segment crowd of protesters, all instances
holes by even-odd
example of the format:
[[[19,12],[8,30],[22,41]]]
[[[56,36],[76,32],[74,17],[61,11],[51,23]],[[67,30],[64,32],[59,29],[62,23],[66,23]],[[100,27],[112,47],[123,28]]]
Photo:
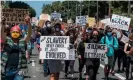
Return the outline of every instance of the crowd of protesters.
[[[105,60],[104,58],[105,65],[104,70],[105,80],[109,80],[109,74],[110,72],[113,76],[115,73],[125,72],[126,78],[128,80],[131,78],[133,78],[131,73],[133,70],[133,48],[132,50],[133,44],[133,30],[128,31],[128,35],[127,32],[122,30],[118,30],[120,32],[121,34],[119,38],[114,30],[118,29],[114,29],[109,26],[109,25],[104,29],[96,27],[89,27],[89,24],[86,24],[84,27],[82,26],[71,24],[64,28],[62,28],[61,21],[59,22],[54,23],[51,21],[46,21],[44,25],[42,27],[33,25],[31,25],[30,18],[28,15],[25,19],[25,24],[28,28],[23,27],[23,25],[6,25],[4,22],[4,17],[2,18],[1,37],[0,41],[1,45],[1,64],[2,70],[1,68],[2,76],[2,80],[24,80],[24,77],[28,63],[30,63],[30,55],[32,55],[32,51],[36,45],[39,51],[41,50],[40,45],[40,36],[69,36],[70,38],[70,49],[75,49],[75,53],[77,56],[79,63],[79,80],[82,80],[82,76],[83,72],[82,71],[85,65],[85,70],[86,80],[99,80],[96,78],[100,64],[101,59],[99,58],[86,58],[84,57],[85,53],[85,43],[89,43],[106,44],[107,46],[106,54],[107,58]],[[64,77],[68,77],[68,69],[70,66],[70,73],[72,78],[74,78],[74,68],[75,60],[64,60],[66,61],[58,60],[39,60],[39,64],[43,64],[44,76],[45,77],[49,75],[50,75],[50,80],[59,80],[59,76],[64,66],[64,70],[65,74]],[[125,43],[122,42],[121,39],[123,35],[129,37],[129,41]],[[118,59],[118,69],[117,71],[113,70],[117,60]],[[131,69],[130,71],[130,67],[131,65]],[[131,75],[131,77],[128,76]]]

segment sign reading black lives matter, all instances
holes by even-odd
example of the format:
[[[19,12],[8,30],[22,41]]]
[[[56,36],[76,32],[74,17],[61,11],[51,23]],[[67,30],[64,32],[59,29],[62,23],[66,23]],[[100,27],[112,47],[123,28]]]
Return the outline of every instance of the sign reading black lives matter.
[[[85,56],[84,54],[85,58],[98,58],[102,59],[106,58],[106,54],[105,53],[107,49],[107,46],[104,44],[88,43],[86,43],[85,46]]]
[[[119,29],[128,31],[130,24],[131,18],[126,18],[128,17],[121,16],[114,14],[113,13],[111,20],[112,26],[111,27]]]
[[[49,59],[64,60],[69,60],[69,36],[41,36],[40,41],[40,45],[41,49],[39,57],[41,59]]]
[[[20,9],[12,8],[10,9],[2,9],[2,16],[5,16],[5,23],[9,25],[14,24],[23,24],[24,23],[24,19],[25,15],[29,14],[29,13],[28,9]]]

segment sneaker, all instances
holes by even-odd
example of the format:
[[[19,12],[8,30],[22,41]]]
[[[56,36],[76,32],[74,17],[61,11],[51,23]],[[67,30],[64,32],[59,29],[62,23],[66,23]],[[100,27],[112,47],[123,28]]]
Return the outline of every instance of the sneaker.
[[[49,74],[44,72],[44,77],[47,77],[48,75]]]
[[[114,76],[115,72],[113,71],[111,71],[112,76]]]
[[[74,78],[74,76],[75,75],[71,74],[71,78]]]
[[[67,74],[65,72],[65,78],[67,78]]]

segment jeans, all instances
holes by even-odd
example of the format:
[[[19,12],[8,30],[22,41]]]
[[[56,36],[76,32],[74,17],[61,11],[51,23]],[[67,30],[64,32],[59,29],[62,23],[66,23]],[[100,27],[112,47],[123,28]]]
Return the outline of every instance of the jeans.
[[[100,63],[100,59],[94,58],[96,59],[91,59],[91,61],[93,65],[88,65],[90,66],[86,65],[86,75],[89,75],[89,80],[98,80],[96,78],[99,67]]]
[[[5,76],[4,80],[24,80],[24,77],[18,74],[14,74],[16,75],[9,76]]]
[[[44,73],[49,73],[48,62],[48,60],[44,60],[43,69],[44,69]]]
[[[19,75],[18,73],[19,71],[18,70],[14,68],[15,69],[11,68],[7,68],[5,74],[5,78],[4,76],[3,80],[24,80],[24,76],[23,75]]]
[[[65,63],[65,72],[67,75],[68,71],[68,69],[70,65],[70,69],[71,71],[70,70],[71,74],[74,74],[74,66],[75,60],[66,60]]]
[[[129,76],[130,74],[132,79],[133,77],[132,73],[133,71],[133,57],[127,56],[126,59],[126,79],[129,79]],[[130,70],[131,67],[131,72]]]

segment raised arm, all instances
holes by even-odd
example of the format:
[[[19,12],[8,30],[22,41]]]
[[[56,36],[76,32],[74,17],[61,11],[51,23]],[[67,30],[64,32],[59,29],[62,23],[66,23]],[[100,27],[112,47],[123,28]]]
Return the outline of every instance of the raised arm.
[[[4,32],[5,26],[5,19],[6,18],[2,17],[1,28],[1,38],[5,43],[6,35],[7,33]]]
[[[28,16],[26,16],[25,21],[28,26],[28,33],[25,39],[26,43],[30,40],[32,32],[32,27],[30,21],[30,17]]]

